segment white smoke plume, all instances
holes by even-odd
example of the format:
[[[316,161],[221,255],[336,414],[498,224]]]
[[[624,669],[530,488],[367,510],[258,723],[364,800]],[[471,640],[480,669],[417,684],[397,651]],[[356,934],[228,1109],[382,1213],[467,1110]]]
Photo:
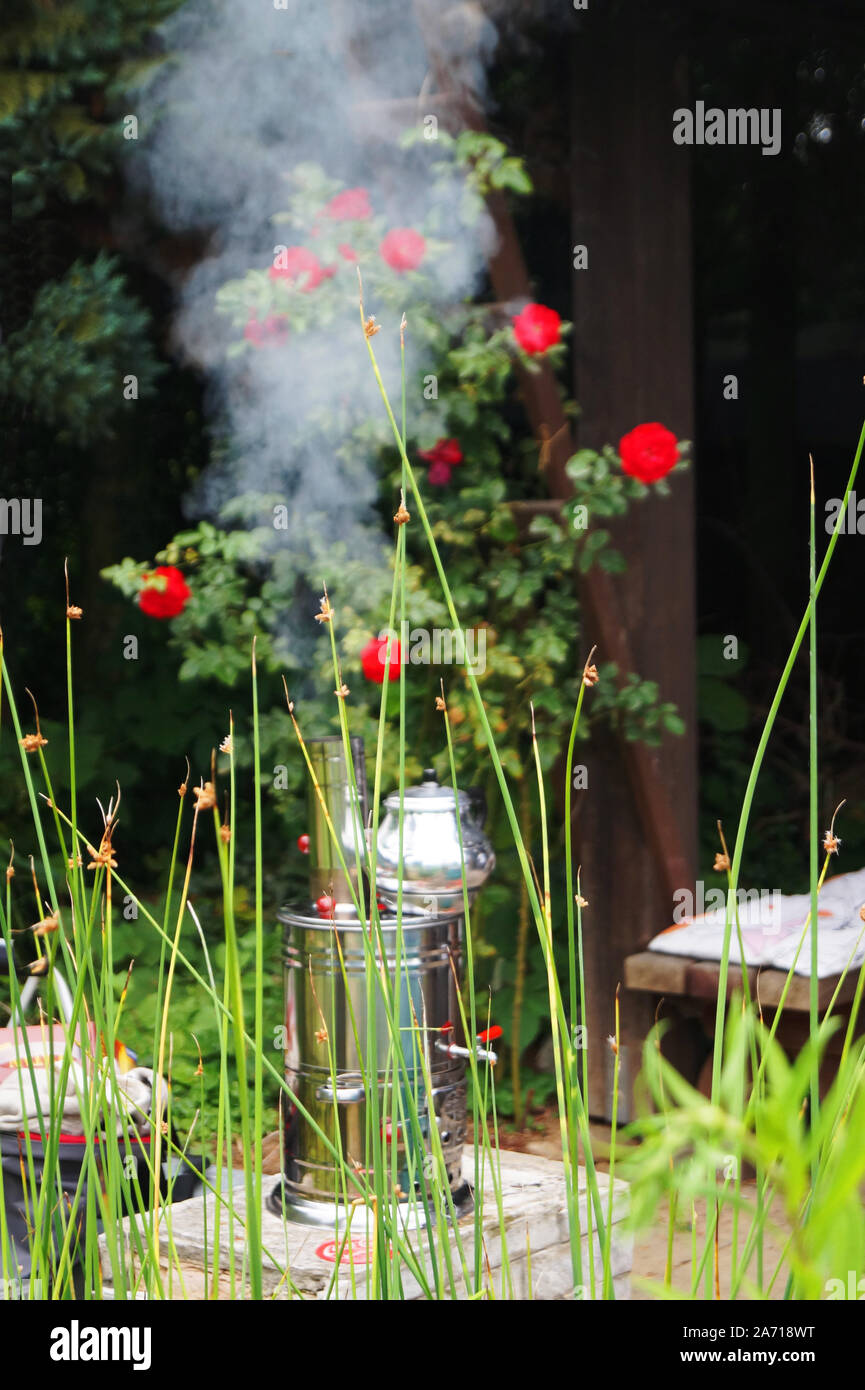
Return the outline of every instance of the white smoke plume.
[[[148,90],[140,110],[145,137],[131,154],[132,178],[145,184],[165,224],[174,231],[203,230],[209,235],[206,256],[177,288],[176,346],[180,355],[204,368],[215,433],[230,442],[224,463],[215,462],[187,506],[191,516],[215,516],[245,494],[264,493],[284,499],[290,510],[289,544],[303,547],[307,515],[326,508],[334,535],[371,558],[380,542],[378,528],[369,524],[376,483],[370,461],[361,470],[353,457],[350,484],[333,444],[333,416],[380,415],[382,409],[359,331],[356,277],[342,269],[338,284],[345,289],[344,319],[326,331],[292,335],[278,351],[226,357],[231,330],[215,308],[215,293],[227,281],[271,264],[275,245],[299,239],[269,220],[287,201],[287,177],[301,161],[313,162],[349,187],[368,187],[373,205],[391,227],[421,226],[433,211],[444,234],[452,223],[454,236],[446,254],[430,261],[437,299],[444,303],[468,295],[479,281],[490,231],[482,221],[470,236],[451,214],[462,192],[457,186],[433,192],[429,161],[439,156],[435,141],[421,141],[409,151],[397,148],[393,135],[423,118],[443,64],[454,84],[478,103],[484,99],[484,70],[496,46],[496,29],[477,3],[435,4],[435,52],[426,47],[410,0],[190,0],[164,28],[164,43],[171,56]],[[399,321],[385,323],[375,343],[385,379],[399,392]],[[408,332],[409,370],[419,380],[424,360]],[[413,406],[435,419],[442,406],[415,393]],[[314,424],[330,412],[329,429],[318,436]]]

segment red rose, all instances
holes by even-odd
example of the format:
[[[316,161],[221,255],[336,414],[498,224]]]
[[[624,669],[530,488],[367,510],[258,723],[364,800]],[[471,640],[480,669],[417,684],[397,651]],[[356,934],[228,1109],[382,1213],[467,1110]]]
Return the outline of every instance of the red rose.
[[[263,325],[252,310],[245,328],[243,335],[246,340],[250,341],[257,346],[260,346],[263,340]]]
[[[388,637],[379,637],[371,640],[360,654],[363,673],[367,679],[378,684],[383,684],[385,679],[385,663],[388,641]],[[387,677],[389,681],[398,678],[401,660],[401,652],[399,640],[391,636],[390,643],[390,658],[387,669]]]
[[[449,484],[451,480],[451,467],[448,463],[441,461],[434,461],[429,467],[427,476],[429,483],[435,486],[445,486]]]
[[[382,257],[391,268],[400,273],[417,269],[423,260],[426,250],[426,242],[422,235],[411,228],[396,228],[387,233],[380,244],[379,250]]]
[[[678,443],[675,435],[658,422],[641,424],[620,439],[619,450],[623,471],[646,484],[655,483],[671,471],[678,461]]]
[[[180,614],[191,596],[191,591],[188,587],[180,571],[175,566],[159,566],[153,573],[144,575],[139,596],[139,606],[146,615],[159,619],[170,619]],[[154,585],[152,582],[158,576],[165,581],[164,586]]]
[[[270,314],[263,321],[259,321],[253,310],[244,329],[244,338],[250,341],[257,347],[284,343],[288,336],[288,316],[284,314]]]
[[[288,316],[284,314],[269,314],[262,324],[265,342],[283,343],[288,338]]]
[[[317,287],[327,275],[316,256],[306,248],[294,245],[278,252],[276,263],[271,266],[269,273],[271,279],[285,279],[293,282],[298,281],[301,292],[309,292]]]
[[[561,319],[557,312],[541,304],[530,303],[512,320],[515,337],[520,347],[529,355],[542,354],[561,340]]]
[[[366,220],[372,216],[372,209],[370,205],[368,192],[365,188],[360,187],[352,189],[347,189],[333,197],[325,208],[325,216],[335,220]]]
[[[462,463],[464,457],[458,440],[453,438],[440,438],[430,451],[418,451],[419,456],[432,464],[439,463],[454,466]]]
[[[357,262],[358,256],[354,248],[349,243],[340,243],[337,248],[343,259],[349,262]]]

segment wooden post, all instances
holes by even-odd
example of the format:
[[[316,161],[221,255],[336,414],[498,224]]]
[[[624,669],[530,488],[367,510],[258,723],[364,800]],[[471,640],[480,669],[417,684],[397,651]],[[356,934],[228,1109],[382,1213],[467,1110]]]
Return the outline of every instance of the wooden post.
[[[579,444],[591,448],[613,443],[638,423],[660,421],[682,438],[692,438],[693,421],[690,222],[687,151],[672,142],[672,112],[687,101],[676,53],[656,16],[636,2],[619,7],[614,20],[604,6],[590,7],[573,45],[572,118],[573,244],[587,247],[588,268],[573,270],[575,393],[583,410],[578,423]],[[616,986],[623,981],[623,960],[672,920],[671,888],[693,886],[697,833],[695,691],[695,596],[693,476],[675,476],[670,497],[651,497],[610,529],[629,566],[622,576],[596,576],[582,588],[585,637],[600,643],[596,660],[620,659],[615,647],[630,648],[634,671],[659,683],[661,698],[675,701],[688,727],[684,738],[665,736],[661,750],[620,743],[604,733],[587,749],[588,785],[576,824],[583,893],[591,905],[584,915],[591,1113],[608,1117],[613,1054],[604,1041],[613,1030]],[[621,997],[624,1120],[653,1010],[646,997],[623,989]],[[649,805],[634,789],[660,786],[667,792]],[[618,612],[624,630],[610,633],[609,611]],[[627,757],[641,765],[638,777],[625,766]]]
[[[692,423],[689,190],[684,152],[671,141],[675,65],[669,47],[633,3],[616,24],[595,9],[575,42],[573,99],[574,242],[590,242],[590,271],[575,271],[575,360],[578,395],[585,396],[580,442],[599,446],[643,420],[661,418],[682,437],[690,437]],[[583,890],[595,907],[586,920],[590,1109],[594,1115],[609,1115],[611,1056],[603,1039],[612,1031],[615,988],[623,976],[623,959],[669,921],[674,890],[692,883],[696,853],[696,751],[694,669],[693,487],[691,478],[678,478],[675,499],[652,499],[616,532],[631,567],[621,584],[595,569],[582,580],[584,645],[598,641],[598,659],[615,661],[624,677],[631,669],[658,680],[665,698],[675,700],[689,727],[684,740],[666,739],[660,752],[602,735],[592,744],[590,787],[577,845],[584,863]],[[572,492],[563,467],[575,444],[552,373],[545,368],[521,380],[527,411],[537,435],[551,440],[545,476],[554,497]],[[494,291],[503,300],[532,297],[527,268],[505,200],[495,195],[487,201],[498,235],[489,270]],[[625,995],[623,999],[623,1093],[619,1116],[626,1119],[642,1041],[652,1022],[645,997]],[[448,74],[437,44],[436,12],[431,0],[414,0],[428,51],[433,83],[441,92],[448,89]],[[484,114],[467,98],[460,113],[465,125],[483,129]]]

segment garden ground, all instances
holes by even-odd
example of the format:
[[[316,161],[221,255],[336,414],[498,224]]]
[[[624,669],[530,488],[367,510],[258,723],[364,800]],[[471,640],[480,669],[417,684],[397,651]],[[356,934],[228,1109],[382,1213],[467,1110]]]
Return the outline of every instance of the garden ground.
[[[663,1283],[667,1254],[669,1207],[665,1200],[659,1207],[653,1225],[635,1237],[631,1284],[631,1299],[648,1302],[658,1296],[648,1285]],[[562,1158],[558,1116],[552,1108],[535,1117],[536,1128],[514,1133],[500,1132],[500,1147],[554,1160]],[[674,1236],[672,1285],[675,1290],[690,1297],[692,1273],[692,1238],[689,1219],[680,1218]],[[596,1166],[600,1172],[607,1172],[610,1135],[609,1125],[592,1123],[590,1129]],[[722,1209],[719,1224],[719,1248],[723,1265],[729,1263],[728,1251],[732,1244],[734,1213],[728,1204]],[[782,1248],[767,1234],[764,1244],[764,1269],[772,1271],[780,1258]],[[771,1300],[784,1300],[786,1278],[779,1276],[768,1295]],[[698,1249],[702,1250],[705,1228],[705,1203],[698,1205]],[[756,1184],[747,1179],[742,1182],[743,1199],[750,1205],[755,1200]],[[621,1154],[626,1145],[620,1133],[617,1139],[617,1153]],[[729,1298],[729,1291],[722,1286],[721,1298]],[[755,1270],[753,1260],[749,1272],[753,1277]]]

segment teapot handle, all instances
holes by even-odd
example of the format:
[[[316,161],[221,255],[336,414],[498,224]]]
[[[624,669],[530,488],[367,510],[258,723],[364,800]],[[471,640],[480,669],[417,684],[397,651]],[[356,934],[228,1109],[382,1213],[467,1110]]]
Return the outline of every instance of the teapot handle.
[[[469,802],[469,818],[473,824],[480,828],[484,826],[487,814],[487,804],[485,792],[480,787],[472,787],[467,789],[467,794]]]

